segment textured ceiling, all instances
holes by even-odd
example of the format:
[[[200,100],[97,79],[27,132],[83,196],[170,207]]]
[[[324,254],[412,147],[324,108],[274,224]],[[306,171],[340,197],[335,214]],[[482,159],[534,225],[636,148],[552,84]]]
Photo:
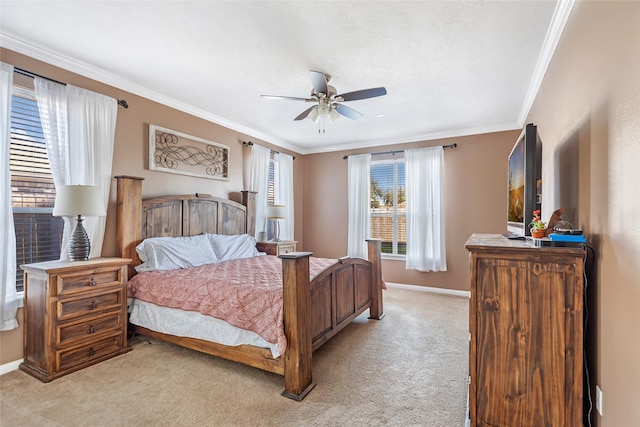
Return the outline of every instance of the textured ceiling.
[[[247,134],[302,153],[309,153],[520,128],[550,57],[564,22],[557,15],[568,15],[567,7],[556,1],[232,1],[1,1],[0,6],[0,45],[177,108]],[[260,98],[261,94],[308,97],[311,89],[308,70],[330,73],[338,93],[380,86],[387,87],[387,96],[344,103],[365,115],[357,121],[344,118],[334,122],[293,121],[296,116],[311,105],[303,102]]]

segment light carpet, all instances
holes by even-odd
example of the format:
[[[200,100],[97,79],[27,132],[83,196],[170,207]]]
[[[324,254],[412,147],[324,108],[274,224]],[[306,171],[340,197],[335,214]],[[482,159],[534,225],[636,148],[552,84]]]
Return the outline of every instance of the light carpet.
[[[21,371],[14,371],[0,377],[0,424],[4,426],[350,426],[464,426],[466,413],[468,368],[468,298],[418,291],[392,288],[384,292],[385,318],[379,321],[368,319],[366,312],[335,337],[315,352],[313,358],[313,376],[317,386],[301,403],[281,397],[283,377],[140,336],[130,341],[132,351],[45,384]]]

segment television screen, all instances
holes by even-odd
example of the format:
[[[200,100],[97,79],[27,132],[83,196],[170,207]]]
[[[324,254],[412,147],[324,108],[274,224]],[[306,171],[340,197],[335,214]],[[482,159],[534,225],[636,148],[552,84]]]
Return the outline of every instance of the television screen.
[[[508,179],[508,222],[517,223],[522,223],[524,220],[524,211],[525,169],[524,138],[520,138],[510,153],[508,170],[509,174]]]
[[[534,210],[540,209],[541,144],[538,138],[536,126],[532,124],[528,124],[519,137],[509,155],[508,161],[507,228],[510,233],[522,236],[530,235],[529,224],[533,217]]]

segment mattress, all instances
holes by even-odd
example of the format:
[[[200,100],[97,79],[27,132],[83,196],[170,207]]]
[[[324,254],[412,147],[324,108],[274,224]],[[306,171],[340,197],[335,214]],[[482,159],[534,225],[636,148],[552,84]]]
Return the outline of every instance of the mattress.
[[[233,326],[222,320],[196,312],[183,310],[160,306],[140,300],[130,299],[130,315],[129,322],[135,325],[166,334],[205,340],[230,346],[249,345],[269,349],[274,358],[280,357],[281,352],[277,344],[270,344],[256,333]]]

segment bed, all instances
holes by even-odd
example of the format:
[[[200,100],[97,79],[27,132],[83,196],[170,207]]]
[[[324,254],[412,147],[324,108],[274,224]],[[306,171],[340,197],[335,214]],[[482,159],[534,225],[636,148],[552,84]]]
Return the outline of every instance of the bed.
[[[310,252],[297,252],[280,255],[282,286],[282,325],[287,344],[284,353],[274,358],[273,349],[259,344],[227,345],[205,339],[173,334],[134,325],[134,332],[143,335],[278,374],[284,377],[283,396],[300,401],[316,386],[312,379],[312,353],[365,311],[369,309],[369,318],[379,320],[385,316],[383,312],[380,241],[372,238],[368,243],[368,260],[345,257],[318,272],[310,281],[310,259],[313,268],[314,262]],[[232,235],[252,234],[255,227],[255,192],[241,191],[242,203],[207,195],[185,195],[158,197],[142,200],[142,177],[117,176],[117,256],[134,259],[129,269],[130,279],[137,274],[134,267],[142,264],[135,247],[145,240],[156,237],[173,237],[198,236],[203,234]]]

